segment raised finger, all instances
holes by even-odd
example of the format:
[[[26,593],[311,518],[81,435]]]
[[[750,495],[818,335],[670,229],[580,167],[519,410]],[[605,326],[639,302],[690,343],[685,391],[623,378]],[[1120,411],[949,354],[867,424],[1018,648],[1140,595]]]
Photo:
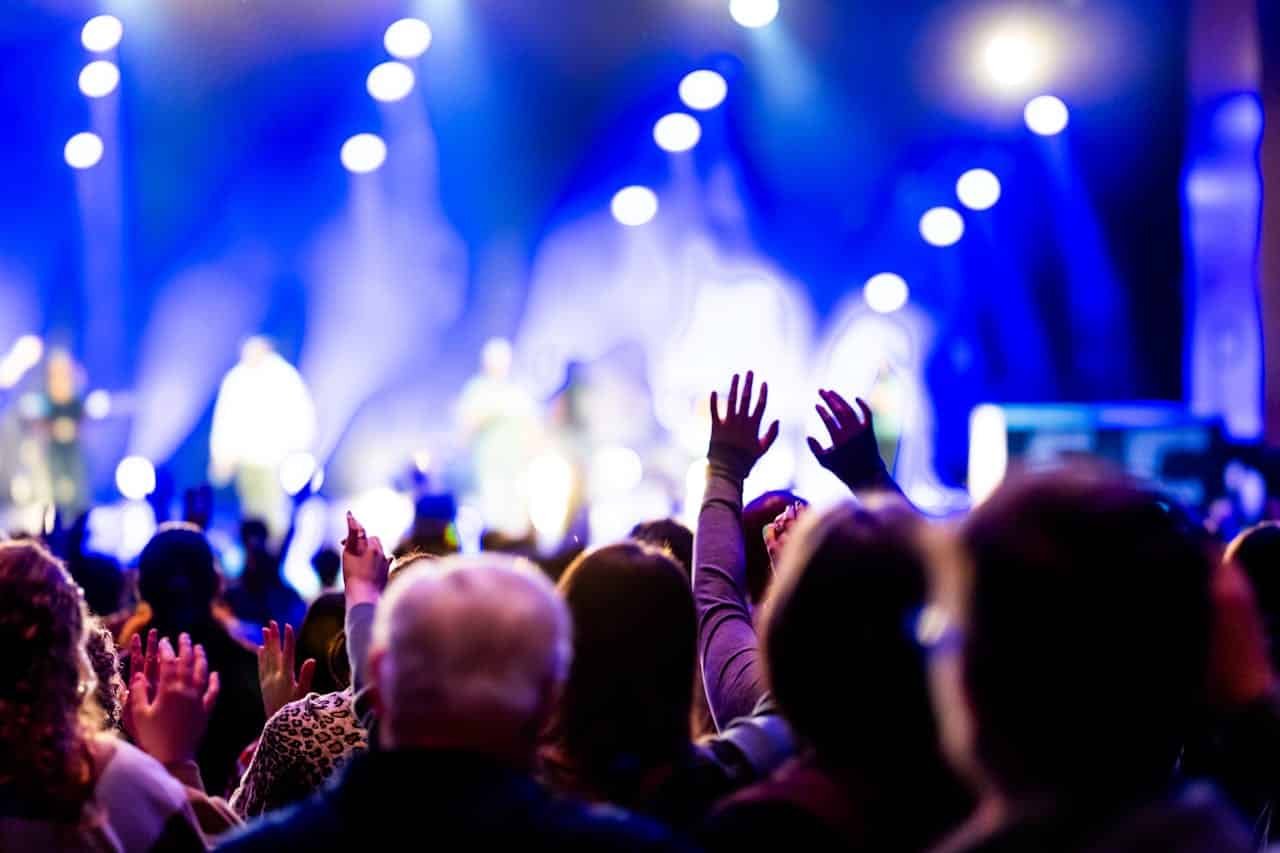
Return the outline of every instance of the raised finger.
[[[353,514],[348,510],[347,517],[348,534],[344,542],[344,547],[347,552],[358,556],[363,554],[366,536],[363,528],[356,520]]]
[[[816,458],[820,459],[825,456],[827,451],[823,449],[821,444],[815,437],[809,436],[806,440],[811,451]]]
[[[819,404],[814,407],[834,441],[837,439],[840,433],[840,428],[836,420],[827,410],[823,405]]]
[[[780,422],[775,420],[770,426],[760,442],[761,454],[767,452],[777,439],[780,431]]]
[[[746,374],[742,392],[740,409],[739,413],[742,417],[746,417],[750,410],[752,399],[752,395],[754,380],[754,372],[749,370]]]
[[[283,654],[283,666],[292,676],[296,645],[294,630],[291,624],[286,623],[284,631]]]
[[[210,674],[207,690],[206,689],[202,698],[202,703],[205,710],[208,713],[212,712],[214,706],[220,689],[220,679],[217,671]]]
[[[144,661],[142,647],[142,642],[140,633],[135,633],[130,640],[129,647],[129,672],[130,680],[135,675],[144,673]]]
[[[832,390],[820,391],[820,395],[833,413],[845,428],[850,428],[857,424],[859,419],[857,414],[844,398]]]
[[[861,412],[863,421],[868,429],[873,429],[874,425],[873,418],[873,413],[871,408],[866,401],[861,398],[854,398]]]
[[[759,398],[751,417],[757,423],[761,421],[766,408],[768,397],[768,382],[762,382],[760,386]]]
[[[194,648],[194,663],[192,671],[192,682],[199,687],[204,685],[209,676],[207,655],[203,646],[197,643]]]
[[[731,418],[737,413],[739,382],[739,374],[734,374],[732,378],[726,408],[726,420]]]
[[[713,390],[710,396],[710,410],[711,420],[713,425],[718,425],[722,422],[719,416],[718,401],[718,393]]]
[[[155,683],[159,667],[159,651],[161,644],[159,633],[157,629],[151,629],[148,633],[144,662],[144,673],[151,684]]]
[[[183,677],[189,679],[194,671],[194,666],[195,662],[191,638],[186,632],[182,632],[179,638],[179,645],[177,661],[176,661],[178,673]]]

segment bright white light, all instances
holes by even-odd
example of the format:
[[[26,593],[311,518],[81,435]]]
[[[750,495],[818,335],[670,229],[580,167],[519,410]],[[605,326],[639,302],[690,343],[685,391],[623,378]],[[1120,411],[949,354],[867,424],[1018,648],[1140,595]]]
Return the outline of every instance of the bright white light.
[[[691,150],[701,138],[701,126],[695,118],[685,113],[671,113],[664,116],[655,123],[653,134],[655,141],[660,148],[669,152],[676,153]]]
[[[98,15],[88,20],[82,29],[81,38],[82,44],[86,50],[97,53],[109,51],[115,48],[122,39],[123,31],[122,21],[111,15]]]
[[[1001,186],[997,177],[988,170],[979,168],[967,171],[958,179],[956,187],[957,196],[963,205],[975,211],[987,210],[997,203],[1001,195]]]
[[[0,389],[8,389],[14,387],[32,367],[39,363],[44,351],[44,343],[38,335],[27,334],[19,337],[0,361]]]
[[[402,62],[388,61],[375,66],[368,74],[366,82],[368,93],[376,100],[383,102],[395,102],[407,97],[414,87],[415,77],[413,70]]]
[[[539,543],[545,547],[551,547],[558,544],[567,523],[574,484],[574,473],[572,465],[563,457],[553,453],[546,453],[534,459],[527,470],[525,477],[528,516],[537,534]]]
[[[708,472],[708,466],[705,459],[699,459],[692,462],[686,472],[685,479],[685,492],[681,515],[681,520],[690,525],[695,525],[705,493],[706,483]]]
[[[722,75],[712,70],[702,69],[688,73],[680,82],[678,92],[683,103],[691,109],[702,111],[713,109],[721,104],[727,96],[727,82]]]
[[[967,478],[969,491],[974,504],[984,502],[1004,479],[1008,466],[1008,425],[1004,411],[997,405],[985,404],[974,408],[970,417],[970,443]]]
[[[1026,106],[1024,113],[1025,120],[1029,129],[1040,136],[1051,136],[1060,133],[1067,127],[1069,120],[1069,110],[1062,100],[1052,95],[1043,95],[1032,99]]]
[[[106,60],[96,60],[87,64],[82,70],[79,76],[79,87],[81,92],[89,98],[99,98],[108,95],[117,88],[120,78],[119,70],[115,64]]]
[[[67,142],[64,148],[64,158],[71,167],[77,169],[88,169],[97,164],[103,156],[104,146],[101,137],[91,132],[81,132],[72,136]]]
[[[140,456],[127,456],[118,464],[115,474],[116,484],[121,494],[129,500],[140,500],[146,497],[155,490],[156,482],[156,475],[154,467],[150,461]]]
[[[864,285],[863,293],[864,299],[869,307],[878,313],[887,314],[897,311],[906,304],[909,294],[909,289],[905,280],[897,274],[885,272],[872,276]]]
[[[352,500],[350,510],[367,531],[369,536],[379,538],[385,551],[391,551],[411,525],[414,513],[414,504],[411,497],[387,487],[378,487],[362,493]]]
[[[779,13],[779,0],[730,0],[729,7],[730,13],[734,20],[743,27],[752,28],[764,27],[773,21]]]
[[[384,45],[388,53],[399,59],[413,59],[422,55],[430,46],[432,39],[431,29],[426,22],[415,18],[403,18],[389,25],[384,35]]]
[[[289,496],[296,495],[311,482],[318,471],[318,464],[314,456],[310,453],[303,451],[289,454],[282,462],[279,469],[279,479],[281,486]]]
[[[957,211],[948,207],[935,207],[926,212],[920,220],[920,232],[925,241],[935,246],[942,247],[951,246],[960,240],[963,235],[965,227],[963,219]]]
[[[90,392],[85,398],[84,405],[85,414],[91,419],[100,420],[107,417],[111,409],[111,398],[108,391],[101,389],[97,389]]]
[[[433,459],[432,455],[429,450],[421,449],[414,452],[412,456],[415,467],[418,472],[422,474],[426,474],[430,472]]]
[[[656,194],[646,186],[632,185],[619,190],[614,196],[611,203],[611,213],[619,223],[629,226],[637,226],[645,224],[652,220],[658,211],[658,200]]]
[[[996,89],[1010,92],[1023,91],[1043,80],[1049,63],[1048,46],[1043,38],[1033,30],[1019,25],[1007,25],[991,33],[981,47],[981,63],[982,71],[988,82]]]
[[[594,494],[613,494],[624,493],[636,487],[643,479],[643,465],[639,454],[631,448],[618,446],[599,449],[592,457],[590,470],[592,490]]]
[[[361,133],[351,137],[343,144],[340,155],[343,166],[353,173],[362,174],[374,171],[382,165],[386,158],[387,150],[384,141],[377,135],[370,133]]]

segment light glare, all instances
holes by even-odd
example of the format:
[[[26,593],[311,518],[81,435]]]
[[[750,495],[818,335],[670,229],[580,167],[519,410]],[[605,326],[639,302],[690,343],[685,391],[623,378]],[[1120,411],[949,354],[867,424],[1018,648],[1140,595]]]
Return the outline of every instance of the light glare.
[[[143,457],[134,455],[126,457],[118,464],[115,475],[116,484],[120,492],[128,500],[140,500],[148,496],[155,490],[156,482],[156,476],[154,467],[150,461]]]
[[[989,170],[978,168],[967,171],[958,179],[956,187],[957,196],[963,205],[975,211],[987,210],[995,205],[1001,196],[1001,186],[997,177]]]
[[[909,290],[907,283],[901,276],[894,273],[884,272],[871,277],[864,285],[863,296],[868,306],[877,313],[886,314],[892,313],[902,308],[908,300]]]
[[[965,232],[964,220],[956,210],[948,207],[935,207],[926,212],[920,220],[920,232],[925,241],[934,246],[943,247],[951,246],[959,241]]]
[[[86,50],[96,53],[108,52],[118,46],[123,36],[123,26],[121,21],[114,16],[105,14],[96,16],[88,20],[82,29],[81,38],[82,44]]]
[[[340,154],[341,162],[346,169],[357,174],[369,173],[379,168],[385,160],[387,151],[384,141],[375,134],[362,132],[351,137],[343,144]]]
[[[1048,57],[1046,44],[1036,31],[1020,26],[1006,26],[995,31],[986,39],[981,51],[981,65],[984,76],[993,88],[1009,92],[1023,91],[1043,80]]]
[[[611,203],[611,213],[620,224],[633,227],[646,224],[654,218],[658,210],[658,200],[656,194],[649,188],[637,185],[632,185],[619,190],[614,196]]]
[[[384,34],[384,45],[388,53],[399,59],[413,59],[422,55],[430,46],[432,39],[431,29],[426,22],[415,18],[403,18],[390,24]]]
[[[696,145],[701,138],[701,126],[695,118],[685,113],[672,113],[664,116],[655,123],[653,134],[655,141],[659,147],[668,152],[677,153],[688,151]]]
[[[279,471],[279,478],[281,486],[288,495],[292,496],[296,495],[311,482],[319,470],[317,461],[311,453],[302,451],[292,453],[282,461]]]
[[[102,140],[98,135],[88,131],[75,134],[67,142],[64,148],[64,157],[68,165],[76,169],[87,169],[92,167],[100,161],[104,152],[104,146]]]
[[[78,80],[80,91],[89,98],[99,98],[108,95],[117,88],[120,78],[119,70],[114,63],[104,60],[96,60],[89,63],[82,69]]]
[[[410,67],[401,62],[389,61],[375,66],[368,74],[366,82],[368,94],[376,100],[383,102],[395,102],[403,99],[409,95],[415,84],[415,75]]]
[[[747,28],[758,28],[766,26],[776,18],[779,12],[779,0],[730,0],[729,7],[730,13],[734,20],[740,25]]]
[[[712,70],[702,69],[688,73],[680,82],[678,91],[681,100],[690,109],[702,111],[713,109],[721,104],[727,96],[727,82],[722,75]]]
[[[1063,100],[1051,95],[1043,95],[1032,99],[1026,106],[1024,116],[1028,128],[1038,135],[1045,136],[1052,136],[1062,132],[1067,127],[1069,120],[1069,111]]]

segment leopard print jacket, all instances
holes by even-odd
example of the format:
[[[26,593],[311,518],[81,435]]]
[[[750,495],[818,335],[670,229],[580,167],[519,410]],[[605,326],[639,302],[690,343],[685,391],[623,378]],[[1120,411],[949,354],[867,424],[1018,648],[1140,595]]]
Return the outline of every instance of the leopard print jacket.
[[[254,756],[231,800],[231,806],[241,816],[247,818],[271,812],[307,798],[332,777],[355,756],[368,749],[367,733],[360,725],[355,712],[352,692],[348,690],[327,694],[312,693],[301,699],[285,705],[267,722]]]

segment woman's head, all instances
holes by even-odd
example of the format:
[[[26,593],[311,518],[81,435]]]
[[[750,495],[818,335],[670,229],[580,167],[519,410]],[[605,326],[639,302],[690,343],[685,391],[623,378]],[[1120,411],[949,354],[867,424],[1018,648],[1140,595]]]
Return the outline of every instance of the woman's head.
[[[914,625],[925,599],[926,568],[917,540],[919,520],[907,510],[896,506],[873,510],[848,503],[821,514],[807,513],[798,523],[782,559],[763,618],[763,647],[770,684],[779,706],[799,736],[811,746],[819,762],[834,771],[883,771],[896,765],[909,772],[912,757],[933,758],[935,731],[929,700],[925,662],[914,636]]]
[[[667,554],[639,543],[625,542],[600,548],[579,556],[563,575],[558,586],[568,605],[574,623],[574,655],[569,677],[548,735],[553,746],[596,793],[624,802],[641,771],[678,757],[688,747],[696,637],[694,605],[688,580],[680,566]]]
[[[139,558],[139,587],[142,598],[150,605],[156,623],[166,635],[174,634],[211,620],[211,606],[219,591],[220,583],[213,552],[202,530],[189,523],[169,523],[162,526],[143,550]]]
[[[40,545],[31,541],[0,542],[0,645],[6,652],[0,659],[0,785],[15,784],[33,795],[53,814],[66,819],[77,815],[91,788],[91,761],[87,749],[86,701],[95,684],[84,646],[89,615],[80,591],[58,560]]]

